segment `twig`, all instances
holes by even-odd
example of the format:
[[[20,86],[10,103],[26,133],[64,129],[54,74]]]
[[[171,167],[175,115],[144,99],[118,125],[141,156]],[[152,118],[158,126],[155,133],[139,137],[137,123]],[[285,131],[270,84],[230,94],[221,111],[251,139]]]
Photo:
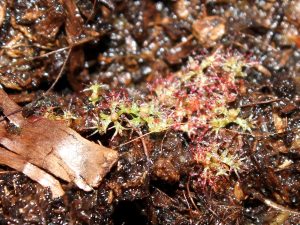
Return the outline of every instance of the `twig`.
[[[168,129],[165,133],[161,142],[161,146],[160,149],[162,153],[163,150],[163,144],[169,130]]]
[[[65,59],[63,64],[58,75],[55,80],[50,87],[43,95],[44,96],[48,95],[49,93],[54,87],[57,83],[61,77],[62,75],[68,60],[71,52],[72,50],[72,49],[71,47],[68,51],[67,56],[66,54],[66,59]]]
[[[255,106],[258,105],[267,104],[275,102],[280,101],[280,99],[271,99],[273,100],[268,100],[259,102],[251,103],[240,106],[240,108],[249,107]]]
[[[143,147],[145,155],[147,159],[147,161],[151,161],[150,160],[148,149],[144,139],[145,134],[144,136],[139,128],[132,127],[133,130],[137,132],[136,133],[140,136],[139,137],[141,140]],[[125,120],[127,120],[127,121],[130,125],[130,122],[126,117]]]
[[[296,215],[300,215],[300,212],[283,206],[271,200],[266,198],[261,194],[257,192],[256,192],[253,194],[254,198],[255,198],[261,201],[267,205],[268,206],[276,210],[280,211],[285,212]]]
[[[145,141],[144,137],[141,137],[143,135],[141,131],[138,129],[135,130],[141,138],[140,138],[142,143],[145,155],[147,159],[148,162],[150,159],[148,149],[146,144]]]
[[[155,133],[153,132],[150,132],[146,133],[135,138],[127,142],[123,143],[116,147],[114,148],[118,148],[131,143],[141,138],[151,134],[151,133]]]
[[[200,212],[199,208],[198,208],[193,199],[191,196],[190,190],[189,187],[190,182],[190,178],[189,176],[188,181],[186,184],[186,187],[188,195],[189,198],[194,208],[199,212]]]
[[[8,170],[10,171],[0,171],[0,174],[10,174],[21,173],[15,170],[10,170],[12,171]]]
[[[183,191],[183,195],[186,202],[189,210],[191,210],[191,208],[186,196],[184,189]]]
[[[296,128],[289,130],[284,131],[279,133],[274,132],[270,133],[272,132],[263,132],[266,134],[261,134],[255,135],[251,133],[240,132],[238,131],[232,130],[225,128],[220,128],[223,129],[229,132],[240,134],[240,135],[251,136],[255,138],[265,138],[275,135],[279,135],[284,134],[288,132],[295,132],[300,130],[300,128]]]
[[[95,37],[91,37],[83,39],[75,43],[73,43],[68,46],[57,49],[43,54],[38,56],[31,57],[27,57],[17,61],[18,62],[14,63],[11,65],[10,66],[16,65],[23,62],[28,61],[37,60],[35,59],[45,58],[51,55],[68,49],[72,49],[73,48],[81,45],[92,41],[96,39],[96,38],[100,36],[93,36]]]

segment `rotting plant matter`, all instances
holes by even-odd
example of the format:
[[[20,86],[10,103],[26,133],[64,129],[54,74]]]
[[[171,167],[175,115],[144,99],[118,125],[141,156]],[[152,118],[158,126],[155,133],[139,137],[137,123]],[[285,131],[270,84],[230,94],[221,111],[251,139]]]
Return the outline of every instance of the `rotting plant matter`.
[[[189,58],[187,67],[181,71],[159,79],[151,83],[147,91],[148,95],[141,98],[132,97],[129,93],[123,90],[106,91],[101,84],[93,84],[84,91],[90,91],[89,100],[94,116],[92,128],[97,130],[101,134],[105,134],[109,130],[114,129],[113,137],[122,134],[124,130],[141,130],[144,126],[148,128],[149,133],[159,133],[170,129],[186,133],[189,139],[189,147],[193,155],[194,160],[204,168],[200,171],[201,183],[205,184],[209,183],[213,186],[217,179],[228,176],[233,172],[238,175],[243,167],[243,159],[241,149],[241,143],[236,144],[234,149],[229,143],[235,141],[227,139],[223,128],[230,126],[237,132],[251,132],[251,118],[241,118],[240,113],[240,108],[231,108],[230,103],[234,102],[239,92],[239,86],[245,76],[245,69],[255,64],[237,53],[227,53],[217,50],[213,55],[195,59]]]

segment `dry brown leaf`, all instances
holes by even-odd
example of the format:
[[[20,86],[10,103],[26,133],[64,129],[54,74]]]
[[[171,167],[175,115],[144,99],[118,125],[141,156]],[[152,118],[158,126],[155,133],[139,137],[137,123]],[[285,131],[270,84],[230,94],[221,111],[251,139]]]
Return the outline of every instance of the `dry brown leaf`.
[[[246,197],[243,191],[239,182],[237,182],[234,187],[234,194],[237,200],[240,201],[244,200]]]
[[[6,9],[7,5],[6,7],[6,1],[0,1],[0,25],[1,27],[5,19]]]
[[[286,130],[287,126],[287,118],[281,118],[277,113],[273,113],[273,119],[274,125],[276,129],[277,133],[282,133]]]
[[[213,47],[219,39],[221,39],[224,34],[225,34],[226,28],[226,22],[223,18],[216,16],[209,16],[195,21],[192,26],[192,30],[193,34],[196,38],[200,44],[206,47]]]

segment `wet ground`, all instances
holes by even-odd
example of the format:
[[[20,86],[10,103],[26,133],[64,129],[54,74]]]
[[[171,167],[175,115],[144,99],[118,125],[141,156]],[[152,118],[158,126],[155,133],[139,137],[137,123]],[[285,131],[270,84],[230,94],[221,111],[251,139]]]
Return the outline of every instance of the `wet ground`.
[[[5,166],[0,167],[0,224],[274,224],[300,224],[300,77],[300,1],[247,1],[221,0],[201,1],[197,0],[159,1],[146,0],[142,1],[124,0],[100,1],[21,0],[17,1],[0,1],[0,83],[13,100],[23,106],[23,115],[44,115],[49,108],[55,108],[58,112],[67,109],[78,118],[70,120],[70,126],[87,138],[94,141],[100,140],[104,145],[115,149],[121,154],[118,162],[96,190],[89,192],[81,191],[71,183],[61,182],[67,193],[60,199],[51,199],[51,192],[20,173]],[[90,131],[91,115],[85,109],[88,96],[84,89],[94,82],[106,84],[110,89],[122,88],[134,96],[137,90],[145,94],[146,86],[159,77],[165,77],[180,70],[186,65],[188,58],[210,54],[220,48],[230,52],[237,51],[247,58],[253,58],[261,65],[246,70],[247,76],[240,88],[239,96],[231,105],[241,108],[241,114],[256,121],[252,135],[237,135],[242,143],[246,167],[238,176],[234,174],[216,184],[214,188],[200,186],[196,174],[204,168],[196,164],[188,147],[190,139],[185,133],[172,130],[158,134],[152,134],[123,145],[139,135],[128,131],[111,139],[113,131],[101,136]],[[57,79],[56,86],[47,91]],[[236,134],[225,133],[234,139]]]

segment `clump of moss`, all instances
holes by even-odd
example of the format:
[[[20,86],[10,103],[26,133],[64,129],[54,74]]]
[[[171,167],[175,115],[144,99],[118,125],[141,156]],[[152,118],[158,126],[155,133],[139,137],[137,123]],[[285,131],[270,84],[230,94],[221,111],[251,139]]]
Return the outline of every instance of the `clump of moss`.
[[[101,134],[105,133],[110,129],[114,129],[114,136],[121,135],[125,129],[139,129],[143,127],[147,127],[149,132],[161,132],[171,129],[187,133],[190,138],[190,148],[194,155],[194,160],[203,166],[203,172],[199,175],[208,180],[212,180],[216,177],[223,176],[228,176],[233,172],[237,175],[243,166],[243,160],[234,149],[229,150],[221,146],[224,141],[219,136],[219,131],[231,124],[236,124],[242,132],[251,132],[252,125],[250,119],[240,118],[240,108],[230,108],[229,103],[235,101],[238,94],[238,81],[246,76],[244,68],[252,65],[239,54],[225,54],[217,50],[215,53],[200,60],[189,59],[187,67],[180,72],[172,74],[167,77],[158,79],[149,85],[149,95],[143,100],[136,100],[130,97],[126,91],[103,91],[101,84],[94,84],[84,90],[89,91],[88,99],[93,107],[94,113],[93,127]],[[203,141],[210,135],[210,142]]]

